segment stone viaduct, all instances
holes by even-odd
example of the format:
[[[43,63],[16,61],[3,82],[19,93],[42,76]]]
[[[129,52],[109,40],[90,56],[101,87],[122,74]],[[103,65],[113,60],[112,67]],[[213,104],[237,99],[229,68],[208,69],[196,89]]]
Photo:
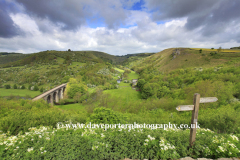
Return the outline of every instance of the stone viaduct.
[[[60,85],[44,93],[39,95],[32,99],[34,101],[38,100],[42,98],[49,103],[53,104],[55,102],[59,102],[59,100],[63,98],[63,94],[64,94],[67,83]]]

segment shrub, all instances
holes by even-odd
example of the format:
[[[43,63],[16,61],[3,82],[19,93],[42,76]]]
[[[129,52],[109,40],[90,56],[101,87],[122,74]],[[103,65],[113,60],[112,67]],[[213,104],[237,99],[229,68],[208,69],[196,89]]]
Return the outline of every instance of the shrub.
[[[25,87],[26,86],[22,85],[21,89],[25,89]]]
[[[72,78],[70,78],[69,81],[70,81],[67,85],[67,96],[68,94],[69,98],[73,98],[77,92],[84,94],[87,92],[87,88],[89,88],[84,84],[82,83],[77,81],[76,79]]]
[[[13,87],[15,89],[17,89],[17,85],[15,83]]]
[[[44,88],[42,86],[40,89],[40,92],[43,92],[44,90]]]
[[[7,89],[10,89],[12,87],[8,84],[4,86],[6,90]]]
[[[88,118],[88,122],[99,124],[101,123],[102,124],[112,124],[125,123],[126,121],[126,116],[125,118],[122,114],[112,111],[111,109],[107,108],[99,107],[101,108],[95,108],[92,115]]]
[[[37,85],[35,85],[33,89],[34,91],[38,91],[39,89]]]

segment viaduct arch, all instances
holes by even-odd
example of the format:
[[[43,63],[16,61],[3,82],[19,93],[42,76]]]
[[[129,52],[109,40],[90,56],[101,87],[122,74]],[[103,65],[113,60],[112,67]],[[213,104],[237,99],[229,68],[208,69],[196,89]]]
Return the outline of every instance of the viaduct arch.
[[[66,88],[67,83],[60,85],[44,93],[39,95],[32,99],[34,101],[38,100],[42,98],[49,103],[53,104],[55,102],[59,102],[60,99],[62,99]]]

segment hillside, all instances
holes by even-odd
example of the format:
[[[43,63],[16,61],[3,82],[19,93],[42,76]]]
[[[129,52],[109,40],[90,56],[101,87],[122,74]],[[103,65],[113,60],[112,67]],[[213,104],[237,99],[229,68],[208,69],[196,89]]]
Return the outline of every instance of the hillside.
[[[231,63],[236,62],[240,60],[240,50],[235,50],[225,49],[220,51],[219,53],[217,49],[201,49],[202,51],[201,52],[199,48],[170,48],[162,51],[146,58],[140,61],[135,65],[131,68],[138,72],[145,68],[154,68],[154,69],[162,72],[166,72],[171,71],[177,69],[182,69],[198,67],[207,68],[216,66],[227,63]]]
[[[114,56],[110,55],[106,53],[95,51],[57,51],[51,50],[53,51],[45,51],[37,53],[29,54],[26,57],[16,61],[13,60],[16,60],[12,57],[8,56],[11,60],[10,59],[10,63],[6,63],[1,65],[3,67],[17,66],[21,66],[33,63],[40,63],[49,64],[64,63],[62,62],[68,63],[66,62],[68,61],[73,62],[83,62],[81,63],[90,62],[100,62],[100,63],[104,62],[115,63],[122,60],[120,59],[122,58],[117,58]],[[66,61],[60,60],[61,59],[65,59]]]
[[[12,53],[4,52],[0,52],[0,65],[2,64],[6,64],[12,62],[20,60],[29,56],[31,55],[19,53]]]
[[[8,67],[23,66],[29,64],[38,63],[38,64],[42,63],[47,64],[55,64],[71,62],[79,62],[83,63],[90,62],[95,62],[99,63],[106,62],[113,64],[121,64],[125,63],[125,64],[129,62],[128,60],[129,58],[131,62],[132,61],[146,57],[151,55],[154,53],[142,53],[130,54],[123,56],[114,56],[103,52],[95,51],[58,51],[53,50],[49,51],[45,51],[37,53],[28,54],[12,53],[0,53],[0,67]]]

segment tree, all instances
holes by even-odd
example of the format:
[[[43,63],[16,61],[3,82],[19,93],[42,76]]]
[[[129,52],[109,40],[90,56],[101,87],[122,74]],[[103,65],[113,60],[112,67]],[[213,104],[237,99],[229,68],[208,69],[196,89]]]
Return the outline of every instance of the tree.
[[[34,91],[38,91],[39,89],[37,85],[35,85],[33,89]]]
[[[142,98],[145,99],[149,98],[150,97],[154,94],[154,92],[151,87],[149,83],[146,83],[141,90],[142,92]]]
[[[13,87],[15,89],[17,89],[17,85],[15,83]]]
[[[5,89],[10,89],[12,87],[8,84],[6,84],[5,87]]]
[[[139,79],[137,85],[140,89],[142,89],[145,83],[146,83],[144,79]]]
[[[22,85],[21,89],[25,89],[25,87],[26,86]]]
[[[73,98],[78,92],[84,94],[87,92],[88,87],[84,84],[82,82],[75,80],[77,79],[71,78],[70,77],[69,82],[67,85],[67,96],[68,94],[69,98]]]
[[[202,53],[202,49],[201,50],[200,48],[199,53]]]
[[[68,49],[68,51],[71,51],[71,49]]]
[[[223,50],[221,49],[223,48],[219,47],[218,52],[219,53]]]

